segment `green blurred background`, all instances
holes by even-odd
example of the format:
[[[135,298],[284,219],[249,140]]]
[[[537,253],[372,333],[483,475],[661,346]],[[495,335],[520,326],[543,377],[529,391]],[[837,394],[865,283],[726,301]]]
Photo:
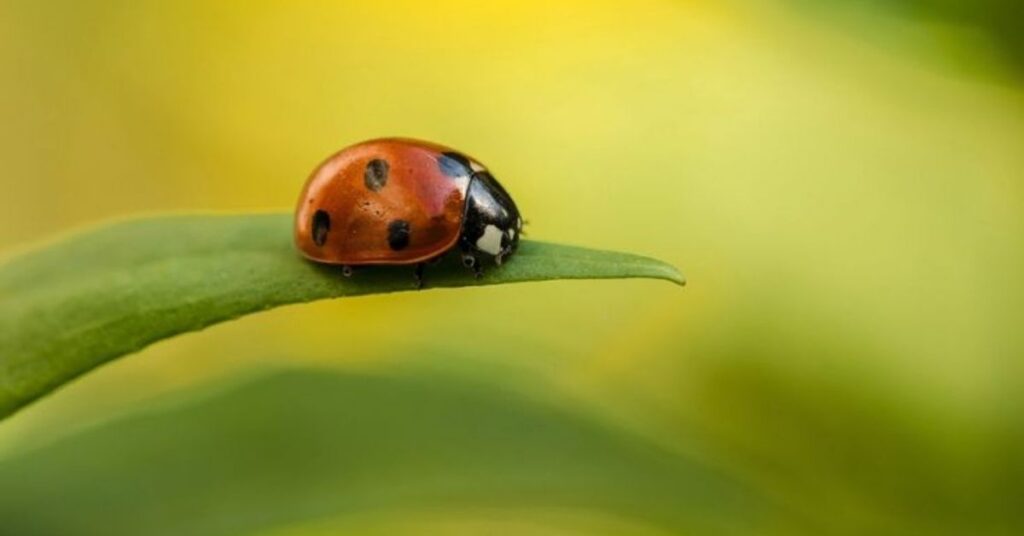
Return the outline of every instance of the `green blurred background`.
[[[143,212],[289,209],[311,167],[342,146],[371,137],[401,135],[443,142],[481,158],[516,197],[533,238],[650,254],[681,266],[691,282],[684,290],[655,282],[564,282],[347,299],[275,310],[163,343],[101,368],[0,424],[0,534],[678,534],[1022,534],[1024,519],[1024,14],[1017,0],[862,2],[850,0],[469,2],[16,2],[0,1],[0,247],[5,254],[80,225]]]

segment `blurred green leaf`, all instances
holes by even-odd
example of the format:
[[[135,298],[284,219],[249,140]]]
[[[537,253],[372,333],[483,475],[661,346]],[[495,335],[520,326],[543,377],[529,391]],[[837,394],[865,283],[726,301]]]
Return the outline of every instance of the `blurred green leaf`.
[[[277,306],[327,298],[411,290],[415,288],[411,267],[381,267],[358,272],[354,278],[344,278],[337,267],[317,265],[301,258],[292,246],[290,214],[169,216],[130,220],[71,236],[14,259],[0,267],[0,418],[77,376],[105,362],[165,338]],[[665,263],[634,255],[526,241],[512,260],[477,280],[453,260],[428,269],[426,287],[456,287],[558,279],[625,278],[645,277],[684,282],[678,271]]]
[[[896,12],[914,20],[923,21],[937,20],[954,25],[967,25],[976,27],[989,35],[997,46],[1002,49],[1016,69],[1020,69],[1024,63],[1024,4],[1018,0],[976,0],[972,2],[961,2],[954,0],[875,0],[871,2],[860,2],[872,9]],[[830,3],[846,6],[858,4],[849,0],[829,0]]]
[[[560,512],[670,533],[737,534],[764,520],[765,507],[748,488],[705,465],[666,450],[568,406],[557,405],[445,374],[345,374],[293,369],[221,390],[90,428],[52,444],[0,460],[0,533],[24,536],[60,534],[203,535],[244,534],[297,525],[371,519],[389,523],[427,513],[444,518],[534,521]]]

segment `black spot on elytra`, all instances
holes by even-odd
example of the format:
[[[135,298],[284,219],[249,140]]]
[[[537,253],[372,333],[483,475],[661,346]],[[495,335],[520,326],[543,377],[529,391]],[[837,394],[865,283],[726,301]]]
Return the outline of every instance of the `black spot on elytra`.
[[[378,191],[386,185],[388,179],[389,169],[389,165],[387,161],[382,159],[373,159],[367,165],[364,172],[364,182],[366,187],[372,191]]]
[[[314,242],[318,247],[322,247],[326,242],[327,236],[330,230],[331,223],[329,214],[322,210],[317,210],[312,217],[312,237]]]
[[[450,177],[457,177],[470,176],[472,172],[469,161],[465,156],[455,152],[444,152],[438,159],[438,164],[441,172]]]
[[[388,244],[391,249],[397,251],[404,249],[408,246],[410,239],[410,226],[408,222],[404,220],[392,220],[388,226]]]

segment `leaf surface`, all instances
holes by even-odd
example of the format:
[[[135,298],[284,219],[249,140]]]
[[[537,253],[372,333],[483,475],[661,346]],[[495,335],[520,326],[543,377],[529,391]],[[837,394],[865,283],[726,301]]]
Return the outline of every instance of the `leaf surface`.
[[[315,264],[300,257],[292,243],[290,214],[162,216],[128,220],[68,236],[0,264],[0,419],[72,379],[104,363],[165,338],[282,305],[347,296],[415,290],[411,267],[376,267],[360,269],[351,279],[343,277],[339,268]],[[475,286],[558,279],[655,278],[683,284],[682,274],[668,264],[641,256],[524,240],[515,256],[503,266],[491,269],[478,281],[452,258],[428,270],[426,288]]]

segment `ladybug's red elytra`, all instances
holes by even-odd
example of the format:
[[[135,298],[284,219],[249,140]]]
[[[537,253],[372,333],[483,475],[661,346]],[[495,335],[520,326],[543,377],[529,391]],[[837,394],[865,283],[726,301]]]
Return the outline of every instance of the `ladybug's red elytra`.
[[[304,256],[318,262],[341,265],[345,275],[351,275],[353,265],[416,265],[416,284],[421,285],[424,264],[457,249],[464,263],[479,277],[486,261],[501,265],[517,249],[523,223],[516,204],[494,177],[477,161],[449,148],[433,143],[409,139],[388,138],[363,142],[346,148],[330,157],[313,172],[302,191],[296,211],[294,233],[296,244]]]

